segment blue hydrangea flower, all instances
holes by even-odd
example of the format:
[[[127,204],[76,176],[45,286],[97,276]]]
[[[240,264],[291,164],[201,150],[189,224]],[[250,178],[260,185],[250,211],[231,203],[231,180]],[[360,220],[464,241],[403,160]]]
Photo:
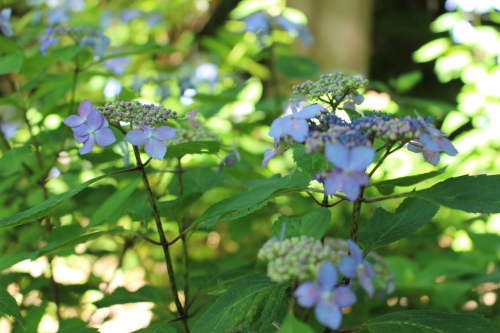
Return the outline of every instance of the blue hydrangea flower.
[[[436,150],[429,150],[424,147],[423,147],[422,143],[416,140],[409,143],[408,142],[407,149],[410,151],[416,153],[422,153],[424,157],[425,160],[432,165],[435,166],[439,163],[440,159],[440,155],[438,151]]]
[[[53,45],[57,43],[59,39],[59,37],[53,37],[53,29],[51,26],[47,27],[45,32],[45,36],[44,36],[40,34],[38,38],[38,39],[40,43],[40,47],[39,49],[41,54],[45,56],[48,48]]]
[[[276,19],[276,21],[283,29],[285,31],[294,37],[297,37],[301,42],[304,48],[308,48],[313,42],[313,39],[306,25],[293,22],[289,20],[282,15],[279,15]]]
[[[73,115],[68,117],[63,121],[66,125],[72,128],[76,142],[79,143],[83,143],[83,147],[79,150],[81,155],[91,152],[95,143],[101,146],[107,146],[115,142],[116,139],[113,133],[108,127],[109,124],[101,113],[93,109],[92,105],[88,99],[85,99],[80,105],[78,109],[79,116],[75,116]]]
[[[446,138],[442,132],[435,128],[430,127],[426,126],[427,132],[422,133],[419,138],[420,142],[422,143],[424,148],[431,151],[443,151],[451,156],[455,156],[458,152],[453,145],[450,140]]]
[[[375,155],[374,149],[362,146],[352,148],[349,152],[344,146],[337,144],[327,144],[325,147],[325,154],[328,160],[335,165],[335,169],[330,176],[323,180],[325,193],[329,195],[333,195],[338,191],[343,191],[348,199],[352,201],[356,200],[360,192],[360,187],[369,183],[369,178],[365,171],[368,166],[373,162]]]
[[[107,60],[104,62],[104,66],[108,68],[114,75],[119,76],[123,75],[125,71],[126,68],[130,62],[130,61],[129,57],[115,57],[117,58],[112,58]]]
[[[339,269],[342,274],[348,278],[352,278],[357,277],[362,287],[368,294],[371,298],[373,295],[375,290],[371,279],[375,277],[374,271],[370,263],[363,259],[363,255],[362,252],[356,243],[351,240],[348,240],[349,251],[350,255],[343,257],[339,264]]]
[[[167,147],[165,145],[162,141],[166,141],[172,139],[176,134],[176,129],[166,126],[162,126],[157,129],[151,128],[144,125],[141,125],[142,130],[138,129],[133,129],[129,131],[125,137],[126,140],[133,145],[138,146],[145,145],[145,151],[149,156],[158,160],[162,160],[165,155],[167,151]]]
[[[307,106],[298,112],[294,104],[292,104],[292,114],[287,116],[275,119],[271,125],[269,135],[270,136],[276,139],[280,139],[284,135],[289,135],[297,142],[304,142],[309,133],[309,127],[307,119],[315,117],[317,113],[323,109],[323,107],[317,104]]]
[[[353,305],[356,301],[356,297],[349,287],[344,285],[336,285],[338,277],[337,271],[332,263],[327,261],[320,267],[317,283],[309,281],[303,283],[295,290],[294,295],[297,299],[298,304],[304,307],[309,308],[315,306],[315,316],[319,322],[333,330],[339,329],[342,319],[342,313],[341,309]]]
[[[9,22],[12,11],[11,8],[6,8],[1,11],[0,12],[0,29],[3,34],[7,37],[9,37],[13,36],[12,24]]]

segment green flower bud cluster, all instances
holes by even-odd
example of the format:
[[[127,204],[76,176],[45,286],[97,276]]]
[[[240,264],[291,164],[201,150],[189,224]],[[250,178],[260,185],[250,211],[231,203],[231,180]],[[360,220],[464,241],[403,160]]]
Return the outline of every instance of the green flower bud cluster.
[[[345,75],[345,74],[338,72],[321,75],[319,80],[315,82],[309,80],[301,84],[293,86],[293,94],[301,96],[307,96],[308,99],[314,102],[325,101],[334,104],[338,104],[347,98],[351,98],[352,99],[359,95],[358,89],[366,87],[368,83],[368,80]],[[322,96],[326,96],[327,100],[324,100]]]
[[[197,141],[214,141],[221,142],[221,139],[215,134],[205,130],[199,129],[189,129],[177,128],[175,137],[166,142],[167,146],[175,145],[186,142]]]
[[[296,277],[301,281],[316,279],[318,269],[324,261],[330,261],[336,265],[340,262],[341,258],[347,255],[347,247],[344,249],[337,249],[329,245],[325,245],[315,238],[304,236],[299,237],[293,237],[279,241],[274,238],[264,244],[257,255],[260,260],[268,260],[268,275],[271,280],[280,283],[288,280],[291,278]]]
[[[111,124],[117,124],[120,122],[129,122],[137,126],[144,124],[146,126],[154,128],[159,124],[166,123],[168,119],[177,119],[177,113],[169,109],[166,109],[163,105],[143,104],[137,101],[129,102],[120,101],[112,102],[108,101],[103,107],[97,107],[97,110],[104,115]]]

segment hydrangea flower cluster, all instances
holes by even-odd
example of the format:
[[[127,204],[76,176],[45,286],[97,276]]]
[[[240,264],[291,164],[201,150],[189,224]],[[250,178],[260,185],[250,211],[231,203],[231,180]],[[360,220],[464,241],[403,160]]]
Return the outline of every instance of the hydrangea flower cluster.
[[[413,152],[422,152],[426,161],[435,166],[439,162],[440,150],[454,157],[458,152],[444,134],[432,125],[434,119],[430,117],[414,116],[405,116],[397,118],[390,114],[376,111],[353,115],[350,121],[341,118],[335,112],[342,101],[349,103],[360,103],[364,100],[357,90],[366,86],[366,80],[346,76],[340,72],[321,76],[318,82],[308,81],[300,85],[294,86],[294,93],[307,95],[310,100],[328,103],[328,108],[317,104],[310,105],[297,112],[296,105],[292,104],[292,114],[274,120],[270,128],[269,135],[274,138],[274,148],[266,151],[262,164],[263,168],[274,155],[288,148],[278,148],[281,140],[289,145],[296,142],[303,143],[307,154],[318,153],[326,155],[327,160],[336,168],[315,174],[313,178],[323,183],[326,194],[333,195],[340,191],[344,192],[348,200],[355,201],[361,192],[361,188],[370,182],[365,170],[374,161],[375,153],[373,143],[375,139],[383,140],[388,148],[396,144],[401,145],[408,144],[408,149]]]
[[[258,253],[257,257],[261,260],[268,260],[268,275],[271,280],[280,283],[296,277],[301,281],[313,279],[316,276],[319,264],[327,260],[332,262],[338,264],[343,256],[347,255],[346,249],[337,249],[322,243],[314,238],[305,236],[288,238],[281,241],[273,239],[265,243]]]
[[[148,104],[143,104],[137,101],[130,102],[120,101],[114,101],[116,102],[107,101],[104,106],[96,108],[109,120],[111,124],[115,125],[121,122],[131,123],[137,126],[144,125],[153,128],[158,124],[165,123],[169,119],[177,119],[177,112],[166,108],[162,105]]]
[[[186,142],[197,141],[211,141],[222,142],[218,135],[203,129],[188,129],[178,128],[176,137],[170,140],[167,145],[175,145]]]
[[[61,36],[66,35],[73,39],[76,43],[82,47],[86,47],[88,46],[92,48],[94,53],[97,57],[104,57],[107,48],[111,42],[107,36],[103,35],[102,31],[85,27],[61,26],[54,27],[48,27],[44,35],[39,35],[40,51],[45,56],[48,47],[55,44]]]
[[[12,24],[9,22],[12,11],[11,8],[4,8],[4,9],[0,11],[0,30],[6,37],[10,37],[13,36]]]
[[[176,113],[166,109],[161,105],[159,106],[142,104],[139,102],[107,102],[105,107],[93,107],[90,101],[86,99],[80,105],[78,109],[79,116],[74,115],[70,116],[64,120],[65,124],[72,128],[77,143],[84,143],[84,145],[80,150],[81,155],[92,151],[95,141],[101,146],[106,146],[116,141],[113,132],[108,128],[109,124],[119,128],[123,132],[120,122],[129,122],[133,125],[140,126],[140,129],[136,128],[132,128],[125,134],[125,140],[135,146],[145,146],[145,152],[152,158],[162,160],[166,153],[167,147],[163,142],[171,139],[175,137],[176,133],[176,129],[166,126],[155,127],[158,123],[164,123],[169,119],[176,119]]]
[[[363,97],[359,94],[358,90],[366,87],[368,83],[368,80],[345,75],[345,74],[338,72],[321,75],[319,80],[315,82],[309,80],[301,84],[293,86],[293,94],[301,96],[307,96],[308,99],[314,102],[325,102],[338,105],[343,101],[352,101],[356,104],[361,104],[363,101]],[[328,98],[325,101],[324,97]]]
[[[376,277],[375,272],[381,272],[381,278],[387,281],[387,287],[393,279],[387,264],[375,254],[369,254],[376,260],[373,265],[363,258],[362,252],[354,241],[327,238],[324,243],[311,237],[302,236],[279,240],[273,238],[264,244],[258,254],[259,260],[268,260],[268,275],[272,281],[281,283],[294,278],[303,283],[295,290],[294,295],[301,306],[309,308],[315,306],[315,313],[318,321],[332,329],[336,329],[340,326],[342,315],[340,309],[350,306],[355,303],[356,298],[350,286],[339,284],[339,271],[344,277],[349,279],[356,278],[370,298],[375,294],[375,288],[372,280]]]

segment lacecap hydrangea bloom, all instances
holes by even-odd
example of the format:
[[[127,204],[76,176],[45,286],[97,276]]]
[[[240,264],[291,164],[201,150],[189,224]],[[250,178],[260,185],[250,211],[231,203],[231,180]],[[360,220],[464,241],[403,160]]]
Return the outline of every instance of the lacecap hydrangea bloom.
[[[162,126],[156,129],[143,125],[141,125],[141,129],[133,129],[129,131],[125,137],[127,141],[133,145],[138,146],[145,145],[145,151],[149,156],[158,160],[162,160],[165,155],[167,151],[167,146],[161,141],[166,141],[172,139],[176,134],[176,130],[170,127],[166,126]]]
[[[74,115],[68,116],[63,122],[73,130],[74,136],[77,143],[83,143],[83,147],[80,148],[80,154],[86,154],[92,151],[95,143],[101,146],[107,146],[115,142],[116,139],[112,131],[108,128],[109,124],[102,114],[98,110],[94,109],[90,100],[86,99],[78,106],[78,116]]]
[[[295,290],[294,295],[297,299],[298,304],[306,308],[315,307],[315,315],[318,321],[322,324],[333,330],[339,329],[342,319],[342,313],[341,309],[351,306],[356,302],[356,298],[349,286],[343,285],[337,285],[338,275],[336,268],[331,262],[327,261],[319,268],[318,278],[318,282],[307,281],[302,284]]]

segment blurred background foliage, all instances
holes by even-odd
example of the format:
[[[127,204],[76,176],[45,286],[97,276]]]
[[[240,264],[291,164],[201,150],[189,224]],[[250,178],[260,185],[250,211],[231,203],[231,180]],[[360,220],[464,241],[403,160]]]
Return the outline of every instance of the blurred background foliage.
[[[81,157],[62,120],[74,112],[79,102],[86,98],[101,106],[108,100],[135,100],[162,103],[182,116],[196,108],[201,129],[217,134],[222,144],[219,153],[183,155],[183,195],[193,194],[184,207],[175,207],[191,223],[212,204],[250,188],[253,181],[299,172],[289,151],[271,160],[266,169],[260,167],[264,151],[273,145],[267,134],[271,122],[285,111],[291,97],[291,85],[334,71],[363,75],[371,81],[360,110],[381,110],[393,113],[431,115],[460,152],[456,157],[443,156],[439,168],[447,166],[445,173],[417,186],[421,188],[454,175],[498,173],[500,140],[500,45],[498,4],[458,0],[377,0],[253,0],[83,1],[69,0],[27,1],[1,0],[0,9],[11,8],[13,37],[0,36],[0,126],[2,134],[0,168],[0,218],[13,215],[94,177],[124,168],[129,153],[124,146],[97,147],[93,153]],[[0,282],[19,302],[30,332],[54,332],[83,322],[104,332],[129,332],[147,326],[151,320],[172,318],[173,305],[161,249],[134,237],[110,234],[73,246],[69,246],[47,256],[38,251],[44,246],[58,247],[89,231],[106,231],[118,225],[154,237],[154,226],[145,224],[128,209],[146,204],[147,198],[134,173],[109,178],[80,192],[50,215],[50,226],[41,221],[10,229],[0,229]],[[435,218],[412,236],[378,250],[394,270],[396,291],[371,300],[362,297],[344,318],[343,327],[355,326],[374,316],[403,309],[424,309],[456,313],[473,311],[486,316],[500,330],[499,271],[500,217],[462,213],[442,208]],[[307,194],[281,197],[248,215],[194,232],[188,239],[190,296],[200,292],[193,306],[200,309],[191,323],[238,277],[265,271],[265,264],[256,261],[257,251],[271,235],[271,227],[280,215],[301,215],[315,208]],[[74,41],[64,35],[41,56],[38,39],[48,25],[69,25],[101,29],[111,42],[100,58],[87,47],[75,47]],[[417,155],[402,151],[388,159],[374,176],[374,182],[436,170]],[[150,175],[156,195],[162,201],[179,198],[179,184],[173,173],[179,159],[168,152],[166,160],[150,162],[156,172]],[[351,206],[346,203],[331,209],[332,219],[327,236],[348,239]],[[179,243],[171,247],[178,276],[183,281],[185,253]],[[163,216],[169,240],[179,233],[177,218],[165,210]],[[10,317],[0,318],[0,332],[22,332],[22,327]],[[242,158],[231,166],[219,166],[235,146]],[[364,206],[361,229],[377,207]],[[381,206],[393,212],[399,202],[381,202]],[[190,124],[181,119],[171,126],[188,129]],[[365,191],[367,197],[380,196],[373,186]],[[412,188],[395,188],[397,194]],[[46,179],[46,193],[39,183]],[[41,160],[32,152],[39,148]]]

